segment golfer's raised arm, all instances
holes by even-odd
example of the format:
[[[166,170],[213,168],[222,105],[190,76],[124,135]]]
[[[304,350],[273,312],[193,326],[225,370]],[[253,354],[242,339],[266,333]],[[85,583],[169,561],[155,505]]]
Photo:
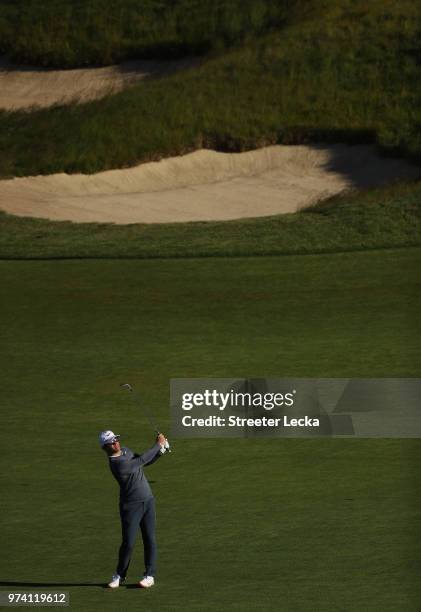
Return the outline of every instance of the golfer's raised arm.
[[[155,445],[151,448],[146,451],[135,458],[136,465],[150,465],[160,458],[162,453],[161,452],[165,443],[166,439],[163,434],[159,434],[156,441]]]

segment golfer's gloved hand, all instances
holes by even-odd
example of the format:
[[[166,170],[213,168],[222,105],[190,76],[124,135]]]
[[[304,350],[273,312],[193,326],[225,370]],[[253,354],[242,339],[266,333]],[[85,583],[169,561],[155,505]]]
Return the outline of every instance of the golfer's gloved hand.
[[[169,449],[169,445],[168,441],[163,434],[160,433],[157,437],[156,441],[161,445],[160,451],[158,451],[162,454],[163,454]]]
[[[158,443],[162,446],[164,446],[166,439],[166,438],[163,433],[159,433],[157,436],[156,441]]]

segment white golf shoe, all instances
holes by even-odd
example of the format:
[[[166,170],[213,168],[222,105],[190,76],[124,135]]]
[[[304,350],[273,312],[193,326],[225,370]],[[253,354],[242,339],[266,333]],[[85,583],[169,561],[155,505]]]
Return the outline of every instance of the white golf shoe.
[[[144,576],[143,578],[138,584],[140,588],[149,588],[153,586],[154,584],[154,577],[150,576]]]
[[[114,575],[113,575],[111,580],[108,584],[108,587],[113,589],[117,588],[122,584],[124,583],[124,578],[121,578],[120,575],[116,574]]]

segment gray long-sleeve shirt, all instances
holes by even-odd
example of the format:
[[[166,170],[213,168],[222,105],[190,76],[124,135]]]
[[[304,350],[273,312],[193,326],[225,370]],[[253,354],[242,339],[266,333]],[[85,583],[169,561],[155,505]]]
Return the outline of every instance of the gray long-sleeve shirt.
[[[160,444],[156,443],[152,448],[139,455],[132,452],[129,448],[121,447],[122,452],[121,456],[109,457],[109,463],[111,471],[120,486],[120,502],[124,503],[138,501],[144,501],[153,497],[149,483],[143,471],[144,466],[152,464],[161,456],[160,451]]]

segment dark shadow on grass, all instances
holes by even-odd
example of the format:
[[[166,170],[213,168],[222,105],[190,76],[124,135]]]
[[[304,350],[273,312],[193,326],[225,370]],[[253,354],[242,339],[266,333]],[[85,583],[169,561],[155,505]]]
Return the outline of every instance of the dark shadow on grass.
[[[352,143],[339,144],[335,143],[330,145],[316,144],[311,145],[315,150],[326,151],[328,158],[323,166],[326,171],[341,175],[348,181],[351,189],[364,190],[384,186],[401,181],[412,181],[419,180],[421,176],[421,168],[416,164],[411,165],[410,161],[398,156],[396,151],[386,151],[380,147],[367,144],[357,144]]]
[[[109,64],[94,64],[86,66],[67,67],[61,68],[54,66],[46,66],[26,64],[15,62],[4,55],[0,55],[0,72],[14,73],[13,72],[41,74],[56,72],[63,72],[76,70],[93,71],[93,72],[99,68],[105,68],[113,65],[120,74],[131,73],[138,73],[145,76],[162,76],[180,70],[197,67],[203,62],[203,58],[197,55],[192,56],[186,55],[180,57],[176,57],[157,59],[153,57],[150,59],[136,59],[119,61]]]
[[[0,581],[0,587],[4,586],[25,587],[97,587],[108,588],[106,583],[86,582],[41,582],[19,581]]]
[[[155,59],[147,60],[129,60],[117,65],[117,69],[121,74],[130,73],[128,74],[138,73],[143,74],[147,77],[154,77],[165,76],[181,70],[198,67],[203,61],[202,57],[197,56],[196,56],[163,60]]]

